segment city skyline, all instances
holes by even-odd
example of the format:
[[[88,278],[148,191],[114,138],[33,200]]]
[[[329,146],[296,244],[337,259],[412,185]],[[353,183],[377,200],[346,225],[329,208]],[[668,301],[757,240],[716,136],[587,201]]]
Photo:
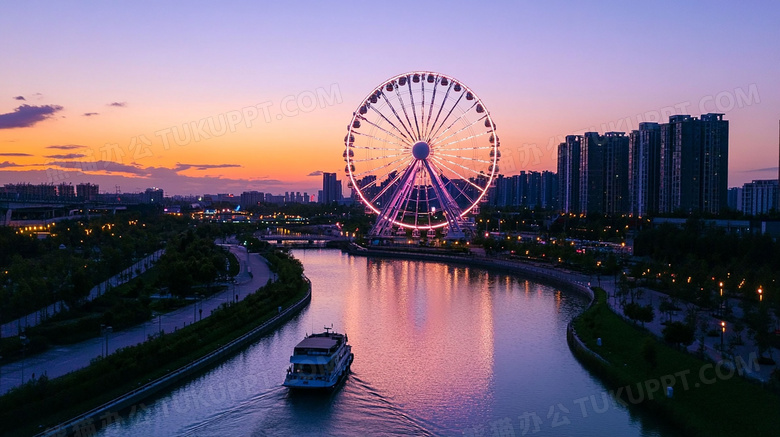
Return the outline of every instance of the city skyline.
[[[780,113],[780,87],[774,79],[780,73],[771,32],[780,10],[776,5],[753,6],[749,14],[737,6],[719,3],[707,7],[662,3],[651,8],[603,2],[599,7],[496,3],[489,7],[458,4],[438,8],[436,18],[423,14],[392,25],[367,18],[388,12],[380,8],[302,3],[297,7],[237,2],[235,10],[217,13],[186,5],[105,5],[44,3],[0,6],[0,35],[16,43],[7,49],[10,62],[0,73],[0,183],[93,183],[130,192],[155,186],[174,194],[306,191],[314,194],[321,188],[322,172],[335,172],[343,182],[343,136],[351,115],[365,94],[392,75],[422,67],[450,74],[473,87],[488,105],[502,135],[501,173],[510,177],[524,171],[556,171],[557,147],[569,135],[591,131],[631,133],[642,122],[665,122],[670,115],[723,113],[730,122],[729,188],[755,180],[777,178],[777,120]],[[399,34],[429,25],[437,36],[428,43],[399,45]],[[448,24],[468,14],[479,36]],[[582,33],[574,23],[611,22]],[[372,52],[375,62],[359,62]]]

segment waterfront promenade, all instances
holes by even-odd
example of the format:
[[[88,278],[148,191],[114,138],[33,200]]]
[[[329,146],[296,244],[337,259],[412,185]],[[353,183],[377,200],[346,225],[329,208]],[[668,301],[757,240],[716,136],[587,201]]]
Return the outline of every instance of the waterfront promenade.
[[[0,367],[0,394],[5,392],[25,381],[45,375],[52,379],[89,365],[90,361],[102,355],[105,351],[107,345],[109,354],[120,348],[134,345],[146,341],[150,335],[155,335],[159,332],[172,332],[210,315],[212,311],[222,304],[237,300],[241,300],[267,283],[269,279],[275,280],[275,276],[270,270],[264,258],[255,253],[247,253],[245,247],[238,245],[226,245],[241,263],[241,269],[233,284],[228,284],[227,290],[168,313],[159,315],[147,322],[122,331],[84,341],[80,343],[52,348],[44,352]]]

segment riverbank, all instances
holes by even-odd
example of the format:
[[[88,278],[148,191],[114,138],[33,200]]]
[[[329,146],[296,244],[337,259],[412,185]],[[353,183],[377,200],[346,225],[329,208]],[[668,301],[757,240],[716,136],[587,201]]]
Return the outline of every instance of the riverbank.
[[[65,425],[51,429],[48,435],[77,435],[84,426],[93,429],[105,424],[105,418],[118,417],[124,407],[132,409],[137,402],[206,369],[231,355],[250,342],[292,317],[308,304],[310,297],[310,285],[303,275],[302,267],[299,262],[284,255],[266,254],[279,277],[278,281],[269,283],[239,302],[224,305],[202,321],[135,346],[124,348],[104,359],[94,360],[90,366],[56,379],[39,378],[0,397],[0,421],[3,425],[3,432],[12,435],[28,435],[67,421]]]

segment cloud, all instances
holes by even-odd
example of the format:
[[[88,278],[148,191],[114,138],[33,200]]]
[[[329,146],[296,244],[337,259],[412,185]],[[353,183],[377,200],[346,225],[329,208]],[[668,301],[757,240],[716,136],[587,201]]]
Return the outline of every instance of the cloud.
[[[21,165],[7,161],[3,161],[5,162],[0,162],[0,168],[19,167],[21,167]]]
[[[8,129],[25,127],[29,127],[52,116],[57,112],[64,108],[58,105],[47,105],[39,106],[23,105],[16,108],[13,112],[0,114],[0,129]]]
[[[86,146],[80,145],[75,145],[71,144],[69,145],[54,145],[46,146],[46,148],[62,150],[71,150],[83,148],[86,148]]]
[[[308,176],[320,176],[324,173],[322,171],[318,170],[313,172],[312,172],[307,175]]]
[[[96,161],[55,161],[47,163],[47,165],[68,169],[77,169],[83,172],[96,172],[119,173],[123,173],[138,176],[146,177],[151,174],[150,169],[145,169],[141,167],[132,165],[127,165],[111,161],[105,161],[100,160]]]
[[[86,155],[78,153],[72,153],[70,154],[61,154],[49,155],[45,156],[46,158],[59,159],[64,159],[69,160],[73,159],[82,158],[86,156]]]
[[[219,168],[231,168],[242,167],[238,164],[189,164],[177,163],[175,168],[173,170],[177,172],[187,170],[193,168],[193,169],[202,171],[205,170]]]
[[[13,157],[29,157],[34,156],[34,155],[26,153],[0,153],[0,156]]]
[[[122,108],[127,106],[127,102],[114,102],[110,103],[106,106],[117,107],[122,107]]]
[[[770,167],[768,168],[753,169],[747,170],[742,171],[744,172],[778,172],[778,167]]]
[[[97,115],[99,115],[99,113],[95,112],[87,112],[82,114],[84,116],[89,117]]]
[[[19,95],[21,96],[16,96],[12,98],[15,100],[26,101],[26,100],[23,96]]]

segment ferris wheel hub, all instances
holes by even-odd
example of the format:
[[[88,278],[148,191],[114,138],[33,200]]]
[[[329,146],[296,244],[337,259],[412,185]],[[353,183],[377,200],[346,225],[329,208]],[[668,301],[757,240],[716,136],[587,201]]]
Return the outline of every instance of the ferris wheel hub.
[[[415,159],[421,160],[427,158],[430,154],[430,146],[427,142],[423,141],[419,141],[413,145],[412,149],[412,153]]]

